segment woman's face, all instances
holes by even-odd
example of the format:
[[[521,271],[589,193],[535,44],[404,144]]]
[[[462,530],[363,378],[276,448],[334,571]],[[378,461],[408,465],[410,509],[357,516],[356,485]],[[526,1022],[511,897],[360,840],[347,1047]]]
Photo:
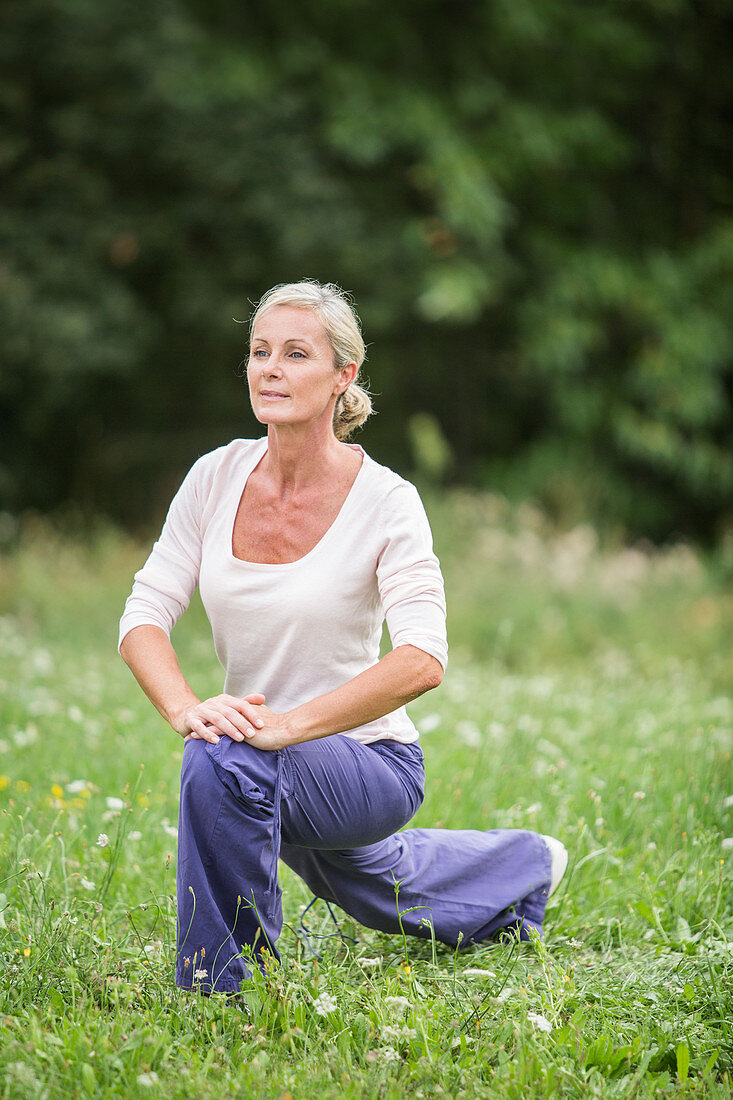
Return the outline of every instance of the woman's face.
[[[261,423],[269,425],[295,425],[322,420],[331,423],[336,397],[345,390],[355,374],[356,363],[337,370],[334,366],[334,353],[322,323],[311,310],[287,306],[273,306],[258,317],[253,331],[247,370],[250,397],[254,414]]]

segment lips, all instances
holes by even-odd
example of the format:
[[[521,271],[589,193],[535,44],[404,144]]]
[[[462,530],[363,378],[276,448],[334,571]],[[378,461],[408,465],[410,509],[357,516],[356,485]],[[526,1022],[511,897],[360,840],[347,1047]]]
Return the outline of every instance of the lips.
[[[275,399],[286,399],[289,395],[285,394],[275,391],[260,391],[260,397],[264,398]]]

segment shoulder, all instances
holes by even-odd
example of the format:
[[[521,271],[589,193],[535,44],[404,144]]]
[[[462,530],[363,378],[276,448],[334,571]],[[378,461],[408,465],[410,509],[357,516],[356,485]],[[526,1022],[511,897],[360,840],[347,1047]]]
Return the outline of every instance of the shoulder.
[[[261,453],[266,445],[266,439],[251,440],[247,439],[236,439],[200,456],[191,467],[186,476],[186,480],[198,484],[215,480],[220,471],[227,471],[239,465],[244,465]]]
[[[368,468],[370,487],[374,493],[385,499],[390,498],[420,500],[419,492],[413,484],[390,468],[377,462],[365,454],[364,460]]]
[[[365,454],[364,460],[367,466],[369,492],[373,502],[377,505],[383,518],[388,521],[391,517],[401,517],[413,515],[425,516],[425,510],[417,488],[410,482],[390,468],[380,464]]]
[[[194,463],[185,476],[177,494],[177,499],[201,510],[207,506],[214,506],[217,500],[231,483],[239,470],[244,470],[248,464],[256,463],[266,444],[266,440],[236,439],[226,444],[200,456]]]

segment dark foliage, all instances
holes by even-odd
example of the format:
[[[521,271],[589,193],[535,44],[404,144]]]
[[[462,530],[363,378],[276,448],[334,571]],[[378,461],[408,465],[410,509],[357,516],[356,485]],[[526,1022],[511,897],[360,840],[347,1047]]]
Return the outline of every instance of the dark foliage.
[[[299,4],[245,5],[228,0],[119,0],[29,0],[1,5],[0,102],[6,121],[0,140],[3,201],[0,213],[0,502],[11,511],[74,502],[133,524],[156,514],[183,470],[199,453],[236,435],[256,433],[237,368],[245,354],[248,302],[276,282],[307,276],[338,281],[356,294],[370,345],[370,373],[380,413],[363,435],[374,455],[407,471],[424,452],[425,412],[438,420],[454,459],[433,464],[433,473],[539,498],[567,519],[585,515],[655,537],[681,532],[710,537],[730,518],[733,478],[730,441],[733,424],[733,240],[730,109],[733,74],[728,55],[733,7],[727,0],[588,0],[481,0],[477,3],[300,0]]]

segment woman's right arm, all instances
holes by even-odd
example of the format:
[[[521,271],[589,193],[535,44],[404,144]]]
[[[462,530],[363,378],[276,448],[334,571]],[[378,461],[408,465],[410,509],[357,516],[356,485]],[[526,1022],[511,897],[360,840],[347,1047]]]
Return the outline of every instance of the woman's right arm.
[[[211,501],[217,451],[195,462],[173,499],[161,533],[142,569],[138,572],[120,624],[120,653],[145,693],[160,713],[182,737],[200,738],[215,744],[223,733],[240,742],[262,726],[254,705],[264,703],[264,696],[257,694],[240,699],[225,694],[201,701],[184,678],[170,639],[171,629],[186,609],[198,581],[202,549],[202,519],[205,503]]]
[[[252,736],[263,724],[256,712],[256,706],[266,701],[262,694],[253,694],[242,699],[227,695],[220,695],[203,701],[198,698],[182,674],[175,651],[165,630],[153,625],[141,625],[131,629],[124,637],[120,646],[120,653],[144,692],[162,716],[180,736],[206,740],[214,744],[218,742],[220,735],[227,735],[237,742]]]

